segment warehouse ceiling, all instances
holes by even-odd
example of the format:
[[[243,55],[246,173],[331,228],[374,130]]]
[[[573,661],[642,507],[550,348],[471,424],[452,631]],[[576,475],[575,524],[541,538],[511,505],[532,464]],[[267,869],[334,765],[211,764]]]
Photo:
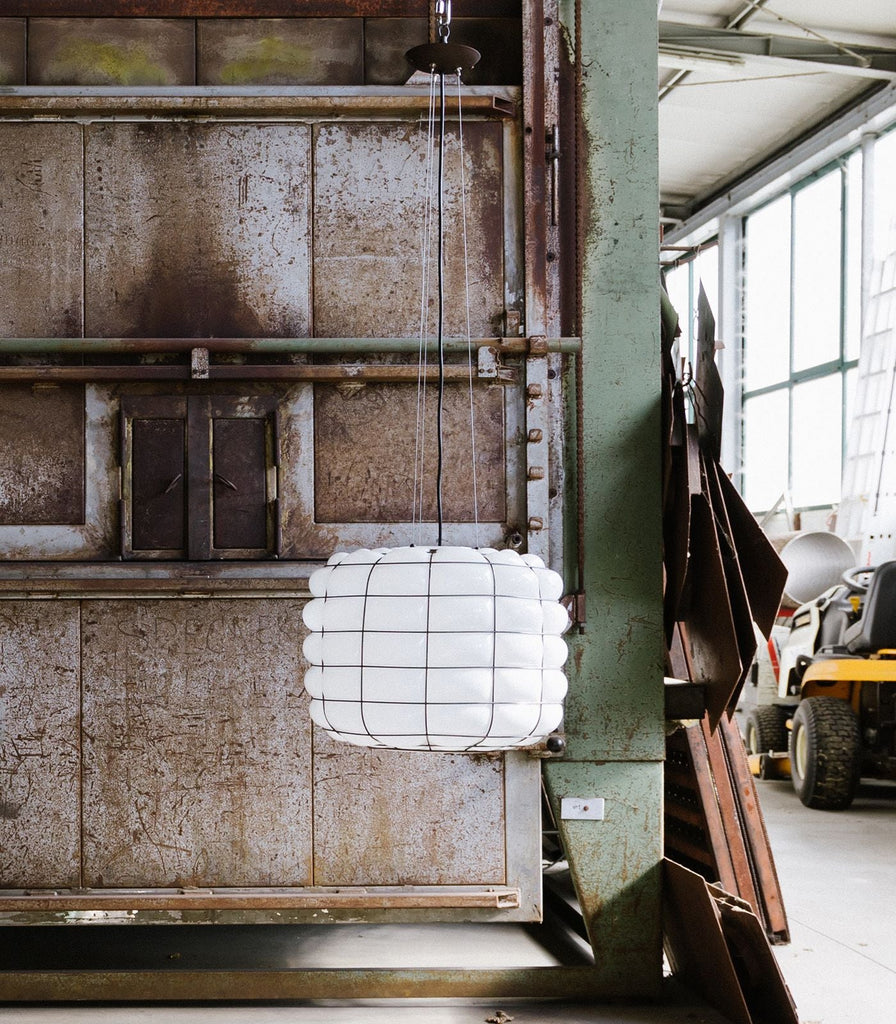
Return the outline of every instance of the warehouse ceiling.
[[[878,90],[894,87],[896,80],[896,8],[893,0],[659,0],[659,80],[660,184],[662,214],[668,224],[684,220],[768,160]]]

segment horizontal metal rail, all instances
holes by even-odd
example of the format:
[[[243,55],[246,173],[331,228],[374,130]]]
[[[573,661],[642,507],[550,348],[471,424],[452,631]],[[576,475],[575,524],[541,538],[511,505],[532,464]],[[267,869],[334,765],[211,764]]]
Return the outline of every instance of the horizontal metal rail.
[[[310,354],[419,353],[420,341],[416,338],[248,338],[169,338],[70,338],[46,337],[42,338],[0,338],[0,355],[72,354],[85,355],[97,353],[148,354],[164,352],[188,352],[196,348],[204,348],[213,353]],[[532,347],[529,338],[492,337],[471,339],[451,338],[444,339],[443,348],[447,353],[462,353],[471,348],[494,348],[503,353],[529,354]],[[581,338],[539,338],[546,351],[573,354],[581,350]],[[426,352],[437,352],[437,341],[430,339],[425,342]]]

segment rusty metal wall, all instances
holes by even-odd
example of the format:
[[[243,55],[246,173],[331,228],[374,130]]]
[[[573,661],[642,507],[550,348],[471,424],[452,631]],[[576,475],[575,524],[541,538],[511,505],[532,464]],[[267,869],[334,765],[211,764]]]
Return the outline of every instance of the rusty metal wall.
[[[80,824],[79,609],[76,603],[8,601],[0,603],[0,886],[13,888],[38,887],[76,887],[80,885]]]
[[[305,125],[156,123],[88,125],[85,130],[85,163],[87,336],[191,337],[195,336],[298,337],[309,335],[309,128]]]
[[[0,393],[0,525],[19,524],[75,524],[84,522],[85,438],[85,414],[84,387],[77,385],[6,385]]]
[[[420,330],[421,244],[426,186],[426,131],[416,124],[354,123],[317,125],[314,140],[314,332],[321,337],[363,337],[418,336]],[[469,191],[467,203],[467,247],[470,293],[470,327],[473,337],[501,334],[504,308],[504,245],[502,128],[499,124],[472,121],[464,128],[465,176]],[[446,135],[444,232],[446,237],[445,294],[452,297],[445,310],[445,335],[463,336],[465,331],[461,174],[456,124]],[[432,287],[430,309],[436,300]]]
[[[88,886],[299,886],[311,883],[311,725],[301,684],[301,603],[292,600],[170,601],[97,601],[84,604],[82,653],[84,758],[83,769],[84,884]]]
[[[81,335],[82,249],[82,165],[80,127],[74,124],[43,124],[1,123],[0,128],[0,179],[3,183],[2,214],[0,221],[0,295],[0,336],[75,337]]]
[[[314,741],[314,878],[317,885],[414,885],[501,884],[506,882],[504,808],[504,760],[500,757],[422,752],[377,751],[338,744],[316,729]]]

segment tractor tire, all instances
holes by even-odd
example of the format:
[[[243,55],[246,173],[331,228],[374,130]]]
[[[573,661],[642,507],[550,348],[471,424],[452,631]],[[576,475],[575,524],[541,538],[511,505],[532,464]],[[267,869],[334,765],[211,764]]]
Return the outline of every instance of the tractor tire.
[[[748,754],[765,754],[771,752],[782,753],[788,749],[788,732],[786,728],[787,710],[774,705],[765,705],[751,709],[746,716],[744,734],[745,746]]]
[[[802,700],[793,717],[789,751],[793,786],[802,803],[809,808],[827,810],[845,810],[851,805],[859,782],[861,766],[861,742],[857,717],[847,702],[838,698],[814,697]]]

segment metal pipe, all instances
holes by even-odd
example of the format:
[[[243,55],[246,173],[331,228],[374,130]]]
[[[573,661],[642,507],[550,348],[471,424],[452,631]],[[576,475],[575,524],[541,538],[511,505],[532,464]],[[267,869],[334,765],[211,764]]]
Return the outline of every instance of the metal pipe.
[[[204,348],[216,353],[315,354],[419,353],[420,341],[414,338],[0,338],[0,355],[70,354],[87,355],[98,353],[141,354],[172,352],[188,352],[196,348]],[[494,338],[471,339],[470,344],[475,348],[495,348],[504,353],[529,353],[528,338]],[[575,354],[581,350],[581,338],[546,338],[547,351]],[[468,340],[461,338],[444,339],[445,352],[464,353],[468,351]],[[437,352],[437,341],[426,341],[427,352]]]

